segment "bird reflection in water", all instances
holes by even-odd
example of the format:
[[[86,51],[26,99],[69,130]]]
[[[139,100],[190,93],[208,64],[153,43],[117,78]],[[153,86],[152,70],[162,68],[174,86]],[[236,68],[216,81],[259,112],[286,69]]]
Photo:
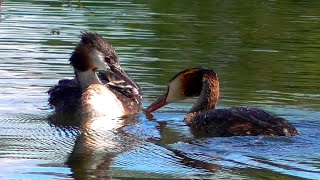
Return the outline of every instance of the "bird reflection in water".
[[[110,168],[112,164],[114,158],[119,154],[129,150],[134,146],[136,140],[133,138],[121,132],[121,129],[117,129],[129,122],[124,119],[114,119],[111,121],[115,121],[115,126],[113,129],[109,129],[97,128],[93,123],[87,123],[83,129],[83,131],[76,141],[72,152],[68,158],[66,164],[74,170],[74,175],[76,179],[85,177],[90,176],[99,179],[103,179],[110,178],[111,176]],[[102,118],[100,119],[94,119],[100,121],[104,119]]]
[[[192,143],[193,139],[182,135],[163,121],[155,122],[155,126],[153,130],[160,134],[158,138],[152,137],[142,137],[137,133],[131,131],[123,128],[130,126],[142,127],[142,131],[151,131],[150,127],[146,128],[143,124],[143,120],[139,119],[144,116],[131,116],[115,119],[108,119],[108,121],[114,121],[113,126],[106,127],[100,126],[98,121],[107,121],[102,117],[92,119],[88,119],[79,126],[76,124],[72,125],[69,123],[66,126],[65,122],[70,122],[70,121],[63,120],[57,121],[53,115],[49,119],[49,123],[57,128],[58,131],[68,131],[75,128],[79,129],[80,132],[75,141],[72,150],[64,163],[71,169],[73,178],[78,179],[110,179],[112,176],[114,161],[115,159],[125,153],[135,153],[133,150],[139,147],[145,147],[142,149],[148,149],[148,154],[152,157],[157,158],[158,153],[157,149],[162,149],[160,153],[165,153],[160,157],[172,157],[170,161],[174,159],[174,164],[181,166],[192,168],[201,169],[214,173],[220,169],[218,162],[207,162],[197,158],[197,156],[191,155],[173,147],[171,145],[180,142],[188,142]],[[160,159],[155,159],[154,163],[156,163]],[[156,145],[156,149],[153,149],[154,145]],[[146,162],[151,164],[154,162]],[[96,125],[94,121],[97,121]],[[138,164],[142,162],[137,162]]]
[[[82,123],[73,125],[69,123],[66,126],[65,122],[70,122],[70,121],[58,119],[53,115],[49,117],[49,123],[57,127],[57,130],[69,131],[70,130],[76,128],[80,130],[80,134],[76,138],[73,148],[66,161],[66,165],[71,168],[73,178],[78,179],[111,179],[111,172],[110,168],[112,165],[114,158],[120,154],[129,150],[136,145],[140,141],[135,137],[124,133],[121,128],[128,125],[133,124],[137,121],[135,116],[111,119],[105,119],[105,117],[99,117],[97,118],[84,120],[81,118]],[[108,127],[104,126],[98,126],[102,123],[98,121],[111,121]]]

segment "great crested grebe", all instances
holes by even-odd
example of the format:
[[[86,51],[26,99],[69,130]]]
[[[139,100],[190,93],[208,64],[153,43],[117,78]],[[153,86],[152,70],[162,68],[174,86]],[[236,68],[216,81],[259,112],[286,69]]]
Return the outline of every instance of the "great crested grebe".
[[[198,99],[189,111],[184,120],[191,129],[194,134],[201,136],[254,136],[259,135],[282,136],[290,136],[297,135],[297,130],[286,120],[284,118],[278,117],[262,109],[254,108],[247,108],[241,107],[225,109],[215,109],[219,98],[219,84],[218,75],[212,70],[204,68],[192,68],[183,71],[174,76],[169,83],[166,92],[157,100],[150,105],[146,110],[147,114],[152,112],[162,107],[167,104],[199,95]]]
[[[135,82],[121,69],[116,51],[115,50],[110,43],[109,43],[96,33],[82,32],[80,42],[75,48],[69,60],[74,69],[75,75],[75,79],[66,79],[60,80],[58,84],[48,90],[49,98],[49,104],[54,107],[56,112],[69,113],[77,113],[85,117],[95,117],[99,116],[118,117],[137,113],[141,108],[141,102],[142,100],[139,88]],[[98,70],[103,71],[98,73]]]

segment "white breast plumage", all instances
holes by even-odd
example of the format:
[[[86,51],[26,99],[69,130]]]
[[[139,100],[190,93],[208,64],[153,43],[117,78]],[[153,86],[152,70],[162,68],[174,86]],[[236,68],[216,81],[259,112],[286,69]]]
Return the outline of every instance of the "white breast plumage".
[[[104,86],[99,84],[96,84],[89,86],[85,91],[82,96],[82,114],[93,117],[105,116],[105,118],[117,118],[122,116],[125,112],[124,108],[122,104],[112,92]]]

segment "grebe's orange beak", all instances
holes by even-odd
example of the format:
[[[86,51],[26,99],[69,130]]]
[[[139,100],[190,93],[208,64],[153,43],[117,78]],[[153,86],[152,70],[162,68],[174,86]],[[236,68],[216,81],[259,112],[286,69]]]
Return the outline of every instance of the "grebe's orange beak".
[[[166,105],[167,104],[169,103],[167,102],[166,101],[168,93],[168,90],[166,93],[159,97],[159,99],[158,99],[150,105],[147,107],[146,112],[148,114],[149,114]]]

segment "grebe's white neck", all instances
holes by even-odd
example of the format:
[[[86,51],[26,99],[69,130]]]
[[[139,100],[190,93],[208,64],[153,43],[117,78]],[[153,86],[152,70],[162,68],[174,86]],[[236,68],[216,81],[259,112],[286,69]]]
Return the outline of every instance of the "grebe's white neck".
[[[86,71],[83,71],[75,70],[76,77],[82,89],[84,89],[88,87],[93,84],[103,84],[99,79],[96,73],[90,69]]]

